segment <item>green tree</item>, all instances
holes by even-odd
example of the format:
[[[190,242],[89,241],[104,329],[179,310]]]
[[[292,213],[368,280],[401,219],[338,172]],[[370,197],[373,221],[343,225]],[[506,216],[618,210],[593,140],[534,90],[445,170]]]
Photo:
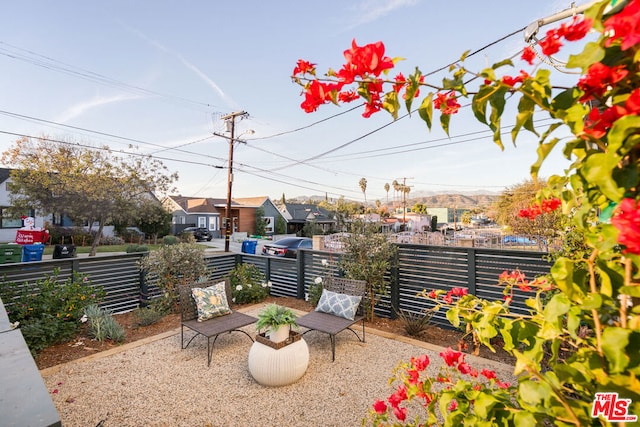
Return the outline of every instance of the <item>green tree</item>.
[[[375,307],[382,297],[387,294],[387,285],[385,281],[385,275],[396,258],[397,248],[395,244],[390,243],[386,236],[379,232],[379,224],[366,223],[360,220],[356,220],[351,225],[349,235],[343,239],[345,252],[339,263],[339,268],[345,272],[346,277],[352,279],[363,280],[367,282],[366,316],[369,320],[373,319]]]
[[[366,197],[367,181],[364,177],[359,180],[359,186],[364,196],[364,201],[366,207],[367,200],[366,202]]]
[[[285,234],[286,232],[286,222],[282,215],[277,215],[275,219],[275,228],[274,230],[275,234]]]
[[[155,200],[148,200],[142,203],[136,213],[136,217],[133,223],[135,225],[144,233],[153,237],[154,242],[157,242],[157,237],[169,234],[172,218],[172,214],[165,209],[159,201]]]
[[[155,193],[171,191],[171,183],[177,178],[177,174],[169,174],[165,166],[159,161],[148,157],[137,156],[120,157],[115,155],[107,148],[91,149],[70,143],[54,143],[43,137],[38,139],[23,138],[18,140],[13,147],[3,153],[2,162],[14,168],[11,172],[10,195],[12,206],[20,211],[31,208],[43,214],[54,214],[65,215],[77,224],[98,224],[89,256],[95,256],[104,226],[112,222],[126,223],[136,219],[140,209]]]
[[[467,210],[466,212],[465,210],[461,216],[461,222],[467,226],[471,224],[472,215],[470,211]]]
[[[414,212],[422,215],[426,215],[427,213],[427,206],[423,203],[415,203],[411,209],[413,213]]]
[[[542,179],[534,180],[530,179],[518,184],[514,185],[506,189],[499,197],[495,204],[495,209],[497,214],[496,219],[497,223],[507,228],[513,233],[518,234],[533,235],[545,237],[554,237],[566,227],[566,218],[559,211],[548,212],[538,216],[533,220],[519,216],[519,212],[537,203],[536,200],[537,194],[548,187],[547,181]]]
[[[266,226],[267,224],[264,215],[265,212],[263,207],[261,206],[256,209],[256,234],[260,236],[262,236],[266,235]]]

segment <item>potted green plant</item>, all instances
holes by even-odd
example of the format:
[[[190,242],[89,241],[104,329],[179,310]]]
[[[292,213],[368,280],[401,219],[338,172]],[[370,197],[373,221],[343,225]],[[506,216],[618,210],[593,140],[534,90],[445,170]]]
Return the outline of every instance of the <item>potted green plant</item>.
[[[270,304],[258,313],[258,319],[256,323],[256,327],[258,331],[266,330],[270,340],[274,342],[278,342],[285,341],[289,336],[290,328],[293,327],[297,328],[296,315],[292,310],[286,307],[275,304]]]

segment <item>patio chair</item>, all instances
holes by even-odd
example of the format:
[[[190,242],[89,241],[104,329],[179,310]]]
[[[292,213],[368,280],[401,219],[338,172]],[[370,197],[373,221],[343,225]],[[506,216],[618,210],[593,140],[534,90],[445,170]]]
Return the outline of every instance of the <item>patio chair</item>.
[[[357,309],[352,317],[343,317],[339,309],[324,310],[321,306],[323,302],[322,296],[315,311],[310,312],[296,319],[298,325],[308,329],[303,335],[314,330],[328,334],[330,339],[332,354],[332,361],[335,361],[335,353],[336,335],[345,330],[349,330],[354,333],[360,342],[365,342],[365,327],[362,301],[366,294],[366,281],[341,278],[331,278],[323,284],[323,297],[324,295],[324,290],[330,291],[351,298],[355,297],[358,302]],[[362,332],[360,336],[354,329],[350,328],[359,322],[362,324]]]
[[[225,294],[229,308],[233,300],[229,278],[224,280],[210,281],[191,284],[179,287],[179,292],[181,312],[181,348],[186,349],[191,342],[199,335],[204,335],[207,339],[207,367],[211,363],[213,347],[219,335],[224,333],[241,332],[248,336],[253,343],[253,338],[246,332],[240,329],[257,321],[255,317],[236,311],[206,320],[202,321],[198,321],[198,311],[196,302],[192,294],[192,288],[206,288],[224,281]],[[196,334],[184,345],[184,336],[185,328],[192,329]]]

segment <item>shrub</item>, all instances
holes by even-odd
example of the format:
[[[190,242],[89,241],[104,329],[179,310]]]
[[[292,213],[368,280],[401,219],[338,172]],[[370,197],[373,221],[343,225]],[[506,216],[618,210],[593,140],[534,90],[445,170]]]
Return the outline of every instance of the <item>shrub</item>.
[[[144,245],[139,245],[131,244],[133,245],[128,245],[126,249],[126,253],[148,252],[149,250],[148,246]]]
[[[28,284],[19,284],[12,282],[3,283],[0,292],[11,322],[19,322],[24,338],[32,353],[36,354],[43,349],[53,344],[71,338],[78,330],[80,320],[86,306],[100,302],[104,297],[104,292],[102,288],[92,286],[87,276],[75,272],[72,277],[62,280],[58,278],[59,271],[54,269],[54,273],[32,285]]]
[[[123,328],[115,319],[111,311],[100,308],[95,304],[86,307],[84,311],[89,324],[89,332],[91,336],[101,342],[107,339],[109,339],[115,342],[120,342],[124,341],[126,334]]]
[[[170,235],[168,235],[163,237],[163,244],[166,245],[174,245],[178,243],[178,239],[176,236]]]
[[[402,324],[406,333],[411,336],[420,336],[431,324],[431,320],[435,312],[432,310],[427,310],[419,313],[400,309],[396,311],[398,318]]]
[[[141,307],[134,312],[137,319],[136,325],[140,326],[148,326],[157,322],[165,316],[171,311],[171,307],[166,304],[166,300],[163,298],[155,298],[145,307]]]
[[[244,263],[238,265],[229,273],[229,277],[232,291],[232,301],[238,304],[256,303],[264,300],[269,295],[271,284],[265,282],[265,277],[258,267],[252,264]]]
[[[193,243],[183,243],[179,244],[163,246],[157,250],[151,252],[146,256],[142,257],[139,263],[142,270],[146,272],[148,281],[156,281],[158,286],[162,291],[167,305],[174,306],[178,299],[177,290],[178,286],[196,282],[202,278],[206,278],[207,274],[207,267],[204,258],[204,247]]]

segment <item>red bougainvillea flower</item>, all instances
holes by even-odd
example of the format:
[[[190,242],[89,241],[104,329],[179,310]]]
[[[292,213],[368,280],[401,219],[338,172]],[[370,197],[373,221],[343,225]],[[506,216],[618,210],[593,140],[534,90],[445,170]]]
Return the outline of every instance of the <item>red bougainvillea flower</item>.
[[[506,382],[501,382],[501,381],[496,379],[496,385],[500,388],[505,389],[510,387],[510,383]]]
[[[304,74],[308,73],[313,74],[315,73],[315,63],[311,63],[307,61],[300,59],[297,62],[296,66],[293,71],[293,75],[295,76],[299,74]]]
[[[453,91],[450,91],[446,93],[438,93],[435,98],[433,102],[435,108],[441,110],[442,114],[446,114],[449,115],[457,113],[461,105],[457,102],[455,94]]]
[[[582,103],[594,98],[601,97],[606,91],[608,86],[614,86],[628,75],[628,70],[625,69],[623,65],[613,67],[609,67],[601,62],[598,62],[591,65],[584,76],[577,82],[577,87],[585,93],[580,99]]]
[[[447,409],[450,411],[453,411],[457,409],[458,405],[457,401],[454,398],[450,403]]]
[[[557,29],[552,29],[547,32],[545,38],[540,41],[539,44],[544,55],[549,56],[554,54],[558,52],[562,46],[561,39],[561,32]]]
[[[406,418],[407,412],[407,408],[401,407],[393,407],[393,410],[394,414],[399,421],[404,421]]]
[[[446,364],[449,366],[455,367],[460,363],[464,363],[464,354],[460,352],[452,350],[449,346],[445,351],[440,353],[440,355]]]
[[[501,80],[503,83],[511,87],[512,87],[519,83],[522,83],[525,79],[530,77],[529,74],[522,70],[521,70],[519,75],[515,77],[507,76],[503,76]]]
[[[354,38],[351,49],[344,50],[344,56],[347,62],[336,75],[346,83],[352,83],[356,77],[364,77],[371,75],[377,77],[384,71],[393,68],[394,64],[391,58],[384,56],[385,47],[381,41],[363,46],[358,46]]]
[[[586,36],[586,35],[592,27],[593,21],[589,18],[582,19],[575,15],[573,19],[569,24],[562,24],[559,29],[559,33],[568,41],[575,41],[580,40]]]
[[[468,294],[468,290],[467,288],[463,288],[455,287],[457,288],[452,288],[450,292],[451,294],[451,295],[460,297]]]
[[[623,10],[607,19],[604,23],[605,34],[608,32],[614,34],[604,43],[607,48],[616,41],[621,40],[620,46],[623,51],[628,49],[640,43],[640,0],[632,0],[627,4]]]
[[[480,373],[482,375],[489,380],[494,379],[496,378],[496,374],[495,371],[486,369],[482,369]]]
[[[544,213],[550,213],[558,209],[562,204],[561,200],[557,198],[543,199],[540,204],[535,204],[525,209],[520,210],[518,214],[519,217],[526,218],[533,220],[540,215]]]
[[[463,362],[459,364],[457,368],[460,373],[465,374],[471,374],[473,370],[471,366],[467,363],[465,362]]]
[[[340,89],[340,85],[323,83],[316,80],[313,80],[305,90],[305,99],[301,104],[301,108],[308,113],[316,111],[319,106],[332,100],[332,92]]]
[[[388,401],[392,407],[396,408],[402,402],[408,398],[407,389],[406,385],[402,384],[399,384],[395,392],[388,398]]]
[[[602,112],[597,108],[593,108],[588,115],[585,121],[584,133],[583,137],[588,136],[594,139],[598,139],[602,138],[618,119],[628,114],[628,111],[623,107],[616,105],[608,108]]]
[[[624,198],[617,207],[613,217],[611,218],[611,222],[619,231],[618,238],[618,242],[626,247],[624,253],[640,254],[640,207],[634,199],[628,198]]]
[[[338,100],[341,102],[348,103],[353,101],[359,98],[360,97],[356,92],[352,91],[348,91],[346,92],[340,92],[338,95]]]
[[[625,108],[628,114],[633,115],[640,115],[640,89],[634,89],[630,94],[625,103]]]
[[[405,76],[401,73],[399,73],[395,78],[395,82],[396,82],[393,86],[393,90],[397,93],[399,93],[402,88],[406,85],[406,80]]]
[[[527,46],[523,51],[522,56],[521,54],[521,59],[527,62],[531,65],[533,65],[533,62],[536,57],[536,55],[535,51],[531,46]]]
[[[373,408],[375,412],[379,414],[383,414],[387,412],[387,406],[385,402],[381,400],[376,400],[373,405]]]
[[[435,290],[431,290],[428,295],[428,297],[433,299],[437,299],[437,294]]]
[[[409,369],[408,371],[407,369],[408,380],[407,378],[408,383],[414,385],[418,383],[420,374],[416,369]]]
[[[414,368],[418,371],[424,371],[428,366],[430,362],[430,361],[427,355],[426,354],[418,357],[412,357],[411,359],[411,363]]]

